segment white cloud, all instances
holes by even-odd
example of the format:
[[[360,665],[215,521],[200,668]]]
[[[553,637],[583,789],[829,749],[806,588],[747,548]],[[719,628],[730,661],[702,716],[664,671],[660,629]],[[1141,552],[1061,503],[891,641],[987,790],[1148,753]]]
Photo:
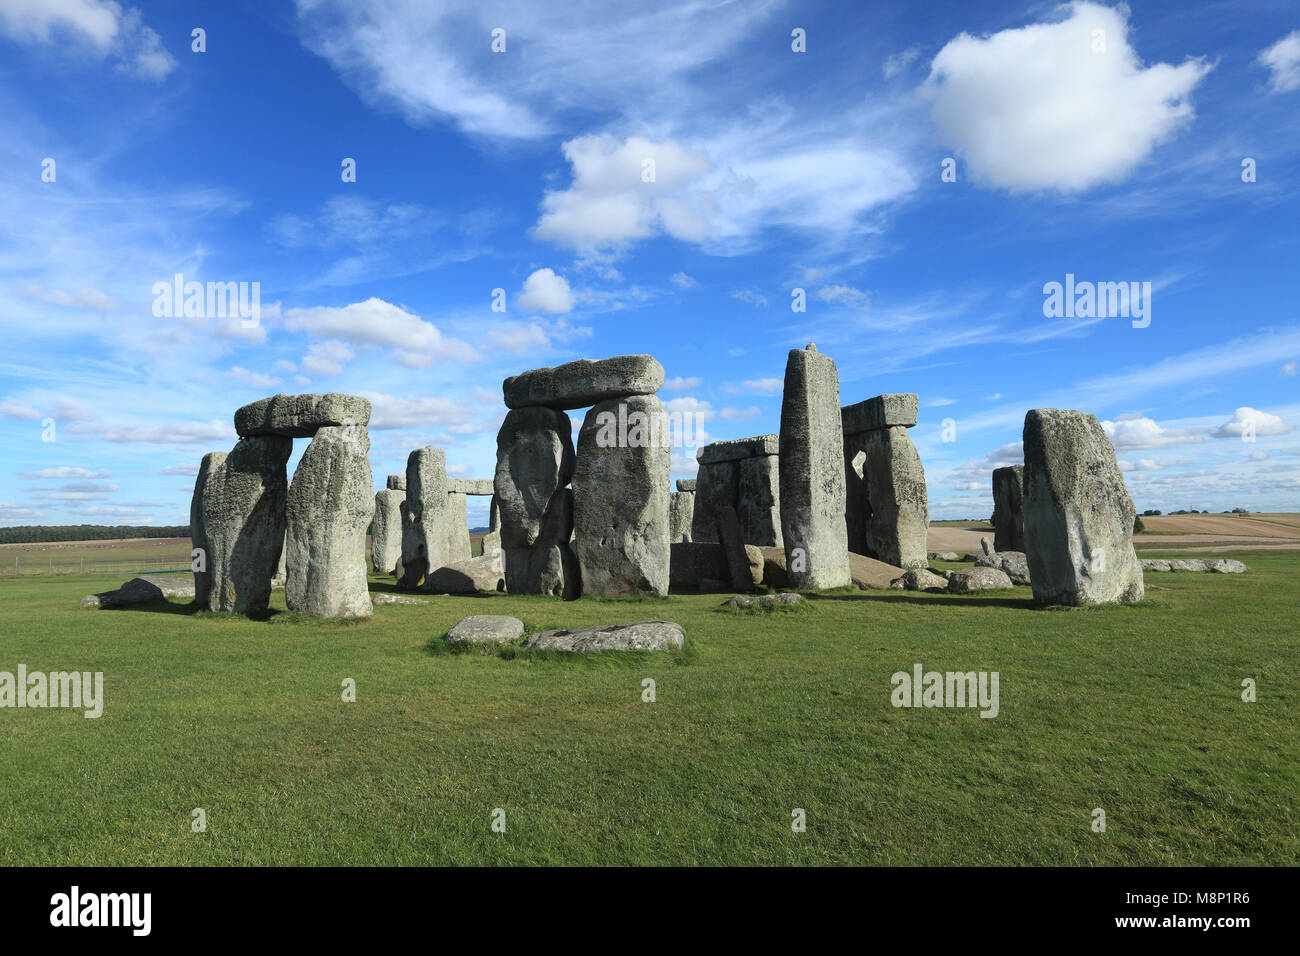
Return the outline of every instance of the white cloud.
[[[27,480],[58,479],[64,480],[77,478],[84,479],[106,479],[112,477],[111,471],[103,469],[90,470],[77,466],[59,466],[40,470],[35,472],[24,473],[20,476]]]
[[[1294,360],[1286,363],[1281,367],[1280,374],[1284,376],[1294,376],[1297,372],[1297,364]]]
[[[686,396],[671,399],[664,404],[666,410],[670,413],[679,413],[683,415],[683,421],[689,421],[699,424],[705,424],[713,418],[715,414],[709,402]]]
[[[784,382],[783,378],[761,378],[763,379],[747,380],[742,382],[738,385],[726,385],[726,392],[733,394],[759,394],[770,395],[783,393]]]
[[[925,403],[925,407],[943,407],[955,404],[957,400],[955,399],[944,397],[939,397],[928,401]]]
[[[1116,450],[1155,448],[1178,444],[1204,442],[1205,434],[1189,430],[1166,429],[1148,417],[1128,417],[1115,421],[1102,421],[1101,424]]]
[[[1270,70],[1270,91],[1274,93],[1288,92],[1300,88],[1300,30],[1296,30],[1285,36],[1259,54],[1256,62]]]
[[[88,44],[98,57],[113,53],[124,68],[152,80],[161,80],[176,67],[176,60],[162,47],[160,35],[143,23],[138,11],[122,7],[112,0],[3,0],[0,4],[0,31],[21,42],[51,43],[61,33],[72,35]]]
[[[767,305],[768,299],[762,294],[750,289],[740,289],[731,294],[732,298],[758,308]]]
[[[1127,7],[1107,8],[1090,2],[1074,2],[1065,21],[1032,25],[979,38],[963,33],[947,43],[932,62],[930,75],[921,90],[932,100],[933,119],[945,141],[961,150],[973,181],[1014,191],[1050,190],[1079,191],[1103,182],[1117,182],[1194,116],[1188,97],[1210,67],[1197,60],[1144,67],[1128,39]],[[1093,52],[1099,36],[1105,48]]]
[[[663,388],[670,391],[684,391],[696,388],[702,384],[703,379],[698,377],[682,377],[678,376],[665,381]]]
[[[830,303],[840,303],[854,309],[865,310],[868,306],[868,298],[866,293],[850,286],[844,285],[835,285],[818,288],[816,295],[823,301]]]
[[[760,410],[755,406],[750,406],[744,409],[740,409],[732,407],[724,407],[719,413],[723,419],[733,421],[744,421],[752,419],[756,417],[760,414]]]
[[[186,464],[167,466],[159,470],[157,474],[164,475],[193,477],[197,476],[200,464],[199,462],[194,462]]]
[[[425,367],[439,361],[471,361],[479,358],[472,346],[461,340],[444,336],[435,325],[400,307],[375,297],[342,307],[291,308],[284,313],[286,327],[292,331],[305,331],[315,335],[346,341],[362,347],[390,347],[397,362],[408,367]],[[311,370],[304,361],[304,370]]]
[[[272,388],[281,384],[283,380],[261,373],[253,372],[240,366],[233,366],[226,372],[226,376],[244,384],[257,388]]]
[[[1235,410],[1231,419],[1213,431],[1214,436],[1222,438],[1239,437],[1249,433],[1253,429],[1254,436],[1272,436],[1286,434],[1294,430],[1295,426],[1286,423],[1280,417],[1248,407],[1240,407]]]
[[[483,340],[486,345],[515,355],[535,352],[547,348],[551,345],[551,340],[546,330],[536,323],[507,323],[498,323],[484,333]]]
[[[354,357],[354,353],[347,343],[336,339],[329,339],[321,342],[313,343],[301,362],[303,370],[317,376],[332,376],[341,374],[346,363]]]
[[[41,413],[34,407],[26,402],[11,398],[6,398],[0,405],[0,415],[10,418],[33,420],[41,418]]]
[[[920,52],[918,48],[912,47],[891,55],[883,62],[882,72],[885,79],[891,79],[900,73],[909,65],[916,60]]]
[[[464,424],[470,418],[470,409],[463,403],[436,396],[421,396],[401,398],[382,393],[365,391],[360,394],[371,402],[372,410],[369,428],[376,431],[403,428],[423,428],[434,425],[451,426]]]
[[[693,278],[683,272],[676,272],[670,278],[671,283],[679,289],[688,289],[698,286],[698,282]]]
[[[31,282],[20,286],[20,293],[26,297],[33,298],[64,306],[88,308],[103,311],[112,311],[121,307],[121,302],[109,295],[94,288],[83,288],[75,293],[68,293],[57,290],[45,290],[37,283]]]
[[[574,297],[567,279],[557,274],[550,268],[543,268],[535,271],[526,278],[518,302],[519,306],[528,311],[554,315],[570,312],[574,305]]]
[[[161,425],[119,426],[92,424],[73,425],[70,431],[76,435],[116,443],[192,444],[229,443],[236,438],[233,427],[229,421],[213,421],[209,422],[179,422]]]

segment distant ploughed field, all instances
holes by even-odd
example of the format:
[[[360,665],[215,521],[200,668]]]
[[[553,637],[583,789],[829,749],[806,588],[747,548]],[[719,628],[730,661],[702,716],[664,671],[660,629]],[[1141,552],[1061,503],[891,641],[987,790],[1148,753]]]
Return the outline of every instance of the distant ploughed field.
[[[1138,550],[1179,550],[1212,552],[1228,550],[1300,548],[1300,513],[1234,515],[1229,514],[1149,516],[1141,518],[1146,530],[1133,538]],[[981,537],[993,535],[986,522],[971,522],[964,525],[931,525],[928,537],[929,550],[979,551]]]

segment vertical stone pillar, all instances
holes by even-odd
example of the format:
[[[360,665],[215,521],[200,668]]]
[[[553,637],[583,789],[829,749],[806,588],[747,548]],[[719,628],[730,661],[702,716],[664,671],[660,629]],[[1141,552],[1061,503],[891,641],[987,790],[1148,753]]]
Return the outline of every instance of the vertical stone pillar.
[[[994,507],[991,522],[994,527],[994,550],[1025,552],[1023,503],[1024,465],[1014,465],[995,469],[992,474],[992,488]]]
[[[192,554],[192,565],[202,569],[193,572],[195,588],[195,605],[208,609],[212,583],[212,547],[206,530],[204,504],[212,478],[221,468],[227,456],[226,452],[210,452],[203,456],[193,489],[190,516],[190,527],[192,552],[197,551],[197,555]]]
[[[402,562],[402,505],[405,500],[405,491],[389,487],[381,490],[375,494],[375,508],[371,539],[371,567],[376,573],[393,574]]]
[[[431,571],[445,564],[446,538],[444,516],[447,506],[447,481],[444,451],[430,445],[411,452],[408,456],[402,537],[402,586],[415,589]]]
[[[837,370],[833,361],[810,344],[806,349],[791,350],[786,367],[779,442],[780,512],[788,576],[792,587],[820,589],[851,584],[845,521],[845,491],[842,429]]]

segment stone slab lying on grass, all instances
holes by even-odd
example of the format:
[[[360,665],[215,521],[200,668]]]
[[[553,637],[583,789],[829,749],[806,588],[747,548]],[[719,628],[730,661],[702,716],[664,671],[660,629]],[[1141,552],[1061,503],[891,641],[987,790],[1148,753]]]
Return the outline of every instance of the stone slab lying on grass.
[[[900,578],[902,589],[917,591],[948,590],[948,580],[943,576],[922,568],[917,568],[906,571]]]
[[[195,598],[194,580],[188,576],[157,576],[134,577],[118,589],[84,597],[80,603],[82,607],[101,609],[126,606],[170,597]]]
[[[802,603],[802,596],[793,593],[759,595],[739,594],[724,602],[722,606],[731,606],[741,608],[783,606],[792,606]]]
[[[480,556],[435,569],[426,578],[422,591],[436,594],[462,594],[480,591],[505,592],[506,584],[502,561],[494,554],[485,554]]]
[[[537,633],[528,637],[524,646],[539,649],[577,652],[619,650],[641,650],[664,651],[672,647],[681,648],[684,641],[684,629],[676,623],[658,620],[582,628],[578,630],[553,630]]]
[[[970,569],[953,572],[947,583],[948,590],[953,593],[966,593],[976,591],[1009,588],[1013,586],[1010,577],[1000,569],[989,567],[975,567]]]
[[[931,561],[949,561],[953,562],[961,560],[960,556],[956,552],[948,551],[942,551],[938,552],[932,551],[927,553],[927,559]]]
[[[405,605],[418,605],[430,603],[419,598],[385,592],[375,592],[370,595],[372,604]]]
[[[503,643],[524,636],[524,627],[522,621],[513,617],[501,615],[472,615],[462,619],[447,632],[445,640],[450,643],[485,643],[492,642]]]
[[[976,559],[975,563],[976,567],[989,567],[996,568],[1004,572],[1011,580],[1013,584],[1020,586],[1027,586],[1031,584],[1029,573],[1027,558],[1024,552],[1010,551],[996,551],[990,554],[984,555]]]
[[[1165,572],[1173,571],[1178,572],[1243,573],[1248,569],[1244,563],[1231,559],[1206,558],[1208,559],[1141,559],[1142,571]]]

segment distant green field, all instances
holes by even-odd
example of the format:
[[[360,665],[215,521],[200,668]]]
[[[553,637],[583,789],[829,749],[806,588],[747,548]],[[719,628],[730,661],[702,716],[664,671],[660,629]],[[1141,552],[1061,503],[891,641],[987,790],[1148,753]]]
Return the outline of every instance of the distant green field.
[[[1300,691],[1296,589],[1300,551],[1228,553],[1251,566],[1248,575],[1152,574],[1144,605],[1087,610],[1033,610],[1027,589],[964,596],[885,591],[820,594],[792,613],[721,612],[721,596],[681,596],[636,602],[493,596],[428,599],[427,606],[377,606],[373,619],[355,623],[311,622],[282,610],[262,623],[163,603],[136,610],[89,611],[76,603],[105,580],[76,576],[0,579],[0,671],[103,670],[107,704],[99,720],[66,710],[0,710],[0,864],[961,864],[1300,864]],[[469,613],[514,613],[531,629],[667,617],[687,628],[686,653],[573,658],[445,651],[440,637]],[[891,673],[924,669],[1000,672],[1000,715],[983,720],[974,709],[896,709],[890,704]],[[1258,702],[1240,700],[1245,677],[1258,680]],[[657,701],[642,702],[642,679],[657,681]],[[194,808],[206,810],[207,832],[190,830]],[[345,678],[356,680],[357,702],[339,699]],[[1106,811],[1106,833],[1091,830],[1094,807]],[[794,809],[806,810],[807,832],[790,829]],[[505,833],[490,829],[495,808],[505,810]]]

